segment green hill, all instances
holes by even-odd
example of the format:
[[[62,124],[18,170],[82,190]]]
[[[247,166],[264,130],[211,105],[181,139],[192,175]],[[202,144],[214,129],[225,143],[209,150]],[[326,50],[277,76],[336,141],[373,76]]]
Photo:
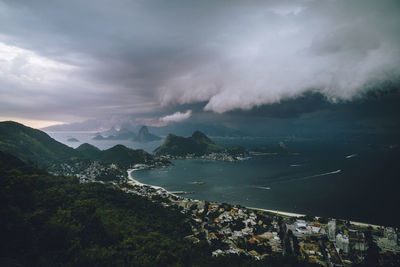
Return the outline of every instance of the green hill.
[[[252,152],[265,153],[272,153],[283,154],[287,154],[291,151],[289,149],[284,142],[278,142],[280,143],[274,146],[261,146],[255,147],[252,149],[251,150]]]
[[[85,157],[91,159],[95,160],[100,158],[102,151],[96,147],[90,144],[86,143],[85,143],[74,149],[77,151]]]
[[[133,164],[144,163],[152,163],[154,160],[153,156],[143,150],[134,150],[126,147],[122,145],[117,145],[109,149],[102,151],[99,158],[102,162],[107,163],[114,163],[118,164],[122,168],[127,168]]]
[[[154,151],[156,155],[185,156],[189,154],[193,154],[196,156],[200,156],[208,154],[215,152],[221,152],[225,151],[224,147],[216,144],[210,139],[206,135],[199,131],[195,131],[192,136],[187,138],[170,134],[167,136],[163,142],[163,144]]]
[[[117,145],[113,147],[103,151],[94,146],[87,143],[85,143],[76,148],[76,150],[85,157],[93,160],[97,160],[107,164],[113,163],[118,165],[122,168],[127,168],[134,164],[143,163],[151,163],[154,161],[154,157],[148,153],[143,150],[134,150],[126,147],[122,145]]]
[[[31,161],[42,167],[48,166],[55,163],[70,162],[78,159],[81,157],[79,153],[72,148],[65,145],[53,139],[45,133],[39,130],[34,129],[12,121],[7,121],[3,122],[0,122],[0,151],[7,152],[14,155],[23,160],[27,161]]]
[[[87,162],[90,160],[96,160],[107,164],[116,163],[120,168],[124,169],[138,163],[154,163],[154,157],[148,153],[142,150],[134,150],[121,145],[117,145],[109,149],[102,151],[92,145],[86,143],[74,149],[63,144],[53,139],[45,133],[39,130],[34,129],[12,121],[0,122],[0,151],[12,154],[25,161],[33,162],[40,167],[48,167],[58,165],[65,163],[70,164],[80,162]]]

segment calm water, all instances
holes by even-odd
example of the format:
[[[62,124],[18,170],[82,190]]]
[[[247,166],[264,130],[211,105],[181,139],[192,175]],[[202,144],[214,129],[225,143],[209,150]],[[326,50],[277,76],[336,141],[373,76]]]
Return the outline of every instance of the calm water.
[[[174,160],[174,166],[162,169],[134,172],[135,178],[141,182],[164,187],[172,191],[195,191],[194,195],[186,195],[192,198],[240,204],[249,206],[315,215],[348,219],[386,225],[400,225],[399,193],[400,179],[400,148],[393,148],[392,144],[397,142],[398,136],[379,138],[375,136],[349,138],[345,137],[326,140],[286,138],[285,142],[295,154],[289,155],[275,155],[253,156],[250,160],[238,162],[220,162],[201,160]],[[120,143],[135,149],[141,148],[151,153],[162,141],[141,144],[129,141],[100,141],[92,140],[93,134],[87,133],[52,133],[51,137],[75,148],[84,142],[88,142],[102,149],[106,149]],[[250,148],[254,146],[278,143],[283,138],[213,138],[216,142],[224,146],[241,145]],[[76,143],[67,142],[68,137],[75,137],[80,141]],[[205,185],[194,185],[192,181],[204,181]],[[345,157],[356,153],[355,157]]]
[[[195,191],[194,195],[187,195],[192,198],[231,203],[236,203],[248,206],[347,219],[387,225],[400,225],[398,202],[399,175],[400,171],[398,150],[392,149],[386,145],[378,147],[370,147],[360,144],[341,144],[329,145],[325,143],[318,143],[303,142],[299,143],[291,143],[290,147],[295,149],[296,155],[275,155],[253,156],[250,160],[238,162],[219,162],[203,160],[174,160],[174,166],[161,169],[138,171],[133,174],[136,179],[144,183],[161,186],[172,191]],[[194,181],[205,181],[204,185],[191,184]]]

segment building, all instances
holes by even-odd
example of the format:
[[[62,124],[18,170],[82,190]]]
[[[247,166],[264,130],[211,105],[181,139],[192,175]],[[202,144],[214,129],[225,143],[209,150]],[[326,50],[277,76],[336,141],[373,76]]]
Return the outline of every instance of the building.
[[[345,253],[349,253],[349,238],[345,235],[343,233],[343,235],[339,233],[336,237],[336,246],[337,248],[342,250]]]
[[[400,253],[400,248],[397,244],[397,235],[395,231],[392,227],[386,227],[384,230],[384,236],[383,238],[379,238],[377,243],[380,248],[384,251],[390,251],[397,254],[398,253]]]
[[[334,220],[332,220],[328,222],[328,237],[330,241],[335,241],[336,227],[336,221]]]
[[[392,227],[386,227],[384,230],[384,237],[391,241],[395,245],[397,245],[397,235],[395,231]]]

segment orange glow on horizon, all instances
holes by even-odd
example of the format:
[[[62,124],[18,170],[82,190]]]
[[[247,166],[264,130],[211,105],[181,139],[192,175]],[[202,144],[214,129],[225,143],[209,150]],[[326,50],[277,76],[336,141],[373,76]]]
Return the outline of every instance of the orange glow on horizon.
[[[30,119],[7,117],[0,117],[0,121],[14,121],[20,123],[24,125],[32,128],[39,129],[46,127],[55,125],[59,124],[63,124],[65,122],[56,121],[42,120]]]

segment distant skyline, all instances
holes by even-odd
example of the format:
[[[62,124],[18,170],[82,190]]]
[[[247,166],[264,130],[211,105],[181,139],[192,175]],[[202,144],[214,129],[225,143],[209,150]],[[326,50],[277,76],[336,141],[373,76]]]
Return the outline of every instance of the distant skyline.
[[[400,88],[400,1],[339,0],[335,1],[241,1],[237,0],[225,1],[160,1],[100,1],[0,0],[0,120],[14,120],[39,129],[54,124],[77,122],[92,119],[160,126],[172,123],[188,121],[199,122],[210,121],[235,128],[251,123],[257,126],[260,122],[286,120],[294,116],[311,120],[329,110],[342,109],[354,114],[356,108],[349,107],[354,103],[360,103],[367,94]],[[391,108],[381,109],[386,103],[379,103],[375,107],[380,115],[379,122],[371,122],[367,108],[362,108],[366,113],[354,119],[354,124],[380,127],[385,117],[391,127],[400,128]]]

